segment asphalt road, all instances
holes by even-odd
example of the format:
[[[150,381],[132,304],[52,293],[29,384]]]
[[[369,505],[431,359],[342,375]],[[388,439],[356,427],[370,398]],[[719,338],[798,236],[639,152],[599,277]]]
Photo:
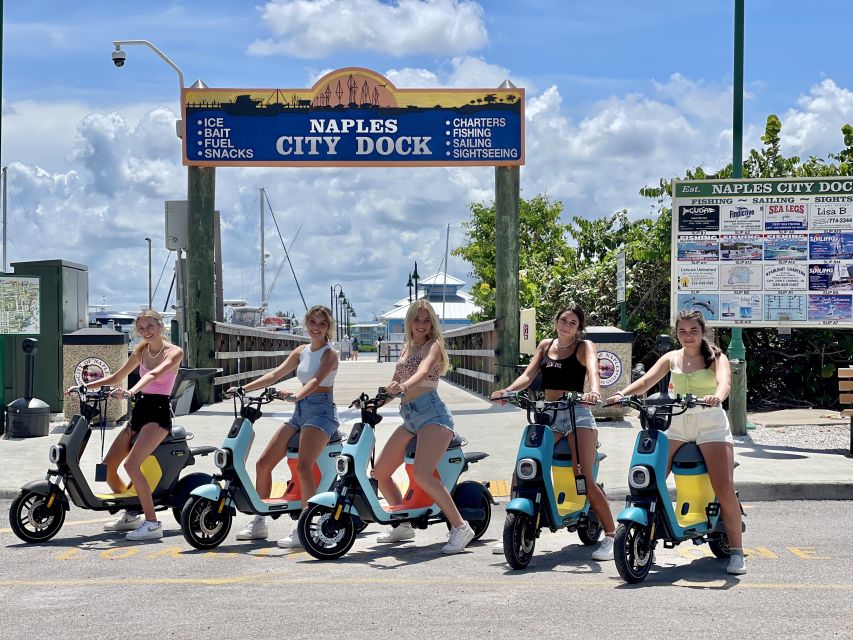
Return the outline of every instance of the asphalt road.
[[[9,499],[0,501],[0,636],[9,639],[57,636],[80,638],[308,637],[313,638],[461,637],[478,638],[570,637],[773,638],[853,638],[853,545],[849,539],[850,502],[761,502],[747,505],[748,575],[738,578],[725,575],[723,561],[713,558],[705,547],[684,546],[656,552],[657,564],[644,584],[624,585],[612,562],[596,563],[574,534],[543,532],[529,569],[514,572],[490,549],[503,528],[503,505],[495,508],[491,525],[483,539],[458,556],[443,556],[439,550],[446,533],[441,525],[419,532],[415,543],[381,546],[374,541],[381,528],[371,524],[348,554],[338,561],[318,562],[305,553],[278,549],[272,540],[290,532],[291,520],[271,523],[271,542],[245,543],[234,540],[235,526],[225,544],[213,552],[197,552],[186,543],[170,515],[163,515],[168,534],[159,542],[128,544],[121,535],[101,532],[104,515],[73,508],[56,539],[38,546],[20,542],[8,528]]]

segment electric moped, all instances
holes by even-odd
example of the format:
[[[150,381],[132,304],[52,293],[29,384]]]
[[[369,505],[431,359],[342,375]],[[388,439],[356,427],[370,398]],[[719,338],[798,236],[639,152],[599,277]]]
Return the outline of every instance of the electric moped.
[[[20,539],[31,543],[48,541],[59,531],[70,507],[68,497],[78,508],[115,513],[121,509],[140,511],[141,507],[136,491],[132,485],[123,493],[94,494],[80,466],[80,460],[92,434],[92,423],[99,418],[103,438],[104,418],[111,389],[105,386],[90,392],[82,385],[76,392],[80,399],[80,413],[71,419],[59,441],[49,449],[49,459],[57,468],[48,470],[46,479],[26,483],[11,504],[9,519],[12,530]],[[189,447],[187,443],[194,436],[181,426],[173,425],[170,433],[142,463],[141,470],[150,485],[155,508],[172,508],[173,515],[180,521],[180,511],[193,489],[211,481],[211,475],[204,473],[193,473],[180,477],[181,470],[195,463],[195,456],[205,456],[215,451],[215,447]]]
[[[681,415],[691,408],[705,405],[692,395],[673,396],[668,393],[655,393],[642,400],[633,395],[622,398],[619,403],[639,410],[642,430],[637,437],[629,471],[630,494],[626,498],[626,506],[617,516],[618,525],[614,543],[614,559],[619,574],[628,583],[638,583],[645,579],[654,561],[654,550],[659,539],[665,548],[673,548],[688,539],[697,545],[707,542],[712,553],[719,558],[730,557],[729,542],[701,449],[694,443],[682,444],[673,457],[672,470],[676,487],[676,499],[674,507],[666,484],[669,449],[669,441],[666,434],[673,416]]]
[[[584,545],[596,544],[602,532],[602,526],[586,498],[586,477],[574,475],[572,455],[568,440],[569,433],[555,444],[552,426],[559,411],[568,411],[573,433],[575,429],[574,407],[581,403],[581,394],[571,393],[555,401],[546,401],[542,394],[532,398],[527,392],[512,392],[497,400],[504,400],[526,410],[528,423],[522,435],[515,466],[515,484],[510,501],[507,506],[503,534],[504,554],[509,565],[515,569],[525,569],[532,559],[536,540],[544,526],[555,532],[564,527],[570,532],[576,532]],[[600,461],[607,455],[596,451],[594,464],[591,470],[591,481],[596,483]]]
[[[414,463],[418,438],[412,438],[405,451],[405,467],[408,478],[408,487],[401,504],[383,507],[378,496],[378,483],[370,477],[369,467],[376,441],[375,428],[382,418],[377,410],[392,397],[381,387],[372,399],[364,393],[350,405],[361,409],[361,422],[355,425],[335,463],[339,477],[332,490],[312,497],[299,519],[298,535],[306,551],[318,559],[334,559],[342,556],[352,547],[359,522],[398,526],[406,521],[423,530],[431,524],[443,522],[449,527],[446,517],[414,477]],[[460,475],[468,469],[469,465],[487,457],[486,452],[463,453],[462,448],[468,441],[455,432],[434,473],[447,488],[462,516],[474,530],[474,540],[479,539],[488,528],[493,500],[487,484],[473,481],[457,482]]]
[[[234,395],[235,419],[222,445],[214,454],[214,463],[219,470],[210,483],[195,488],[183,508],[180,521],[183,534],[188,543],[198,549],[211,549],[222,543],[228,535],[236,511],[248,514],[269,516],[276,519],[285,514],[296,520],[302,508],[299,479],[296,469],[299,453],[299,432],[295,433],[287,444],[287,464],[290,470],[290,478],[282,495],[264,499],[259,496],[246,468],[246,461],[255,437],[254,424],[262,415],[260,407],[277,399],[277,389],[267,388],[260,395],[253,397],[247,396],[239,389]],[[336,477],[335,459],[340,455],[345,434],[338,430],[330,439],[314,466],[313,474],[317,489],[324,491],[331,487]],[[239,412],[237,406],[238,398],[240,403]]]

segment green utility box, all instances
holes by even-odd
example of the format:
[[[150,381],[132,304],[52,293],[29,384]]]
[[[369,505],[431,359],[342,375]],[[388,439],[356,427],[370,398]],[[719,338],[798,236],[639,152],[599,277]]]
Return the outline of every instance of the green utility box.
[[[88,326],[88,268],[84,265],[61,260],[47,260],[11,263],[15,276],[37,276],[40,280],[40,334],[32,336],[38,339],[39,349],[34,358],[34,379],[33,396],[49,404],[51,413],[62,413],[64,405],[63,370],[63,335]],[[5,397],[7,402],[25,396],[25,362],[21,344],[26,337],[7,336],[5,340]]]

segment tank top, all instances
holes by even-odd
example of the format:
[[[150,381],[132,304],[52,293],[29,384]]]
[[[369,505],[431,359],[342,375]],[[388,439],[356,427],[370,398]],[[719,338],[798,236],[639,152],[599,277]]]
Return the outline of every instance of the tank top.
[[[682,372],[675,362],[675,358],[673,356],[670,360],[671,381],[674,392],[680,395],[690,394],[700,398],[715,393],[717,384],[715,372],[712,369],[706,368],[688,373]]]
[[[405,360],[398,360],[395,369],[395,375],[400,383],[404,383],[416,373],[424,357],[424,353],[428,351],[429,340],[415,353],[407,354]],[[437,388],[440,377],[439,373],[440,369],[440,363],[437,363],[422,382],[417,386],[432,388]]]
[[[177,375],[177,371],[166,372],[161,374],[143,388],[140,392],[147,394],[156,394],[160,395],[171,396],[174,385]],[[140,359],[139,372],[141,378],[151,371],[144,366]]]
[[[577,359],[577,352],[581,342],[577,343],[574,352],[565,358],[555,360],[548,355],[551,347],[557,339],[552,339],[543,357],[540,367],[542,374],[542,388],[548,390],[583,392],[584,384],[587,372],[587,367]]]
[[[302,384],[305,384],[314,378],[321,365],[322,356],[327,349],[331,348],[327,342],[321,348],[316,351],[312,351],[309,344],[300,352],[300,361],[296,371],[296,376]],[[336,377],[337,369],[330,372],[319,384],[320,387],[332,387]]]

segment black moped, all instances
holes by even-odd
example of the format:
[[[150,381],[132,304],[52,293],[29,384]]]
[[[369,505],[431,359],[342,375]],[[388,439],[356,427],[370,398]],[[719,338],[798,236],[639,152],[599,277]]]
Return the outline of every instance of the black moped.
[[[29,543],[45,542],[55,536],[64,523],[65,514],[70,508],[69,497],[78,508],[115,513],[122,509],[140,511],[141,507],[137,494],[132,485],[123,493],[94,494],[80,466],[80,460],[92,434],[93,423],[99,421],[102,428],[111,387],[102,387],[94,391],[88,391],[82,385],[77,391],[80,398],[80,412],[71,419],[58,443],[50,447],[49,459],[57,468],[48,470],[46,478],[26,483],[11,504],[9,518],[11,529],[22,540]],[[195,457],[213,453],[217,448],[210,446],[190,448],[187,443],[194,436],[181,426],[173,425],[170,433],[142,464],[141,469],[151,488],[155,507],[159,509],[170,508],[179,522],[181,510],[194,488],[211,482],[211,475],[204,473],[193,473],[180,477],[182,470],[195,463]]]

